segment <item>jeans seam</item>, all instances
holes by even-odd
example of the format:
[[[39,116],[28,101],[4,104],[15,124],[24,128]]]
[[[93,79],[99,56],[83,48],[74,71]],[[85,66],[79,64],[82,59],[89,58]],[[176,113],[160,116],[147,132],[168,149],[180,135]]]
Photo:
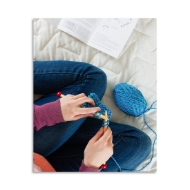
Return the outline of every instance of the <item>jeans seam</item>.
[[[143,143],[141,143],[142,139],[142,137],[139,137],[140,141],[140,145],[138,149],[137,147],[136,153],[130,158],[130,161],[129,159],[127,165],[131,165],[132,162],[133,164],[133,160],[136,156],[136,154],[137,156],[139,152],[142,147]],[[137,166],[138,168],[139,163],[135,168],[133,168],[134,170]],[[123,169],[127,169],[129,168],[125,168]],[[121,141],[122,140],[118,141],[121,142]],[[118,143],[117,142],[117,144],[118,144]],[[115,147],[115,146],[114,145],[114,147]],[[114,155],[113,154],[113,156],[114,156]]]
[[[140,145],[133,157],[132,157],[130,162],[129,162],[130,164],[133,160],[134,157],[135,159],[136,155],[138,155],[140,151],[140,149],[141,149],[143,145],[142,141],[142,137],[140,137]],[[134,169],[139,166],[142,162],[142,161],[134,168],[132,169]],[[144,157],[143,161],[145,159]]]
[[[114,144],[114,147],[123,140],[123,136],[119,139],[119,141],[115,143],[117,144]]]

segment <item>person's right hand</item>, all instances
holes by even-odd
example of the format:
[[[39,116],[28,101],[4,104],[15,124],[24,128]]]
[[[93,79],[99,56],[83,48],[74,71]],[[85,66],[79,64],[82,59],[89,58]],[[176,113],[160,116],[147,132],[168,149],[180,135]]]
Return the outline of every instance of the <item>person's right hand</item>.
[[[99,107],[83,108],[81,108],[81,105],[86,102],[90,103],[93,106],[95,106],[94,100],[90,98],[89,98],[83,93],[82,93],[78,95],[69,95],[71,94],[61,97],[63,98],[60,98],[61,111],[64,119],[66,121],[70,121],[80,119],[89,116],[93,116],[93,114],[101,110]]]
[[[113,138],[111,129],[108,127],[104,134],[104,131],[102,126],[99,131],[96,134],[88,143],[84,151],[84,164],[89,167],[92,168],[99,169],[99,167],[103,164],[105,164],[108,159],[113,155],[113,147],[112,140]]]

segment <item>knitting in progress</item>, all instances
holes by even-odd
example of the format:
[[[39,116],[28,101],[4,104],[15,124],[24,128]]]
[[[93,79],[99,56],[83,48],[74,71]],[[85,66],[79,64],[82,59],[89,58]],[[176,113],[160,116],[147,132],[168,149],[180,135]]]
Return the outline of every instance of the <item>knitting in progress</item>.
[[[99,119],[103,119],[102,126],[108,126],[109,124],[110,118],[111,120],[112,113],[110,109],[99,100],[98,96],[94,93],[90,93],[90,95],[88,97],[94,100],[95,106],[100,107],[101,109],[100,111],[95,113],[94,116],[95,117]],[[85,103],[81,106],[84,107],[92,107],[92,105],[88,103]],[[107,120],[108,121],[104,120],[105,119],[100,116],[105,115],[106,112],[107,114]]]
[[[156,142],[157,138],[157,135],[155,131],[148,125],[146,121],[145,114],[148,111],[152,109],[156,109],[157,108],[152,108],[153,105],[156,101],[153,102],[151,106],[147,109],[147,103],[144,97],[140,91],[135,87],[131,85],[125,83],[121,83],[116,85],[113,91],[113,95],[114,101],[118,108],[126,114],[132,116],[137,117],[143,115],[144,122],[149,129],[155,134],[155,138],[152,147],[152,155],[150,161],[144,166],[141,169],[137,170],[132,170],[121,168],[118,162],[117,162],[113,156],[111,157],[112,159],[118,167],[118,171],[121,172],[136,172],[141,171],[147,166],[150,164],[154,156],[154,146]],[[95,117],[99,119],[103,119],[103,118],[99,116],[103,115],[106,111],[108,114],[108,119],[106,123],[104,119],[102,124],[103,126],[108,125],[111,118],[112,114],[111,110],[106,106],[102,104],[98,97],[95,93],[91,93],[88,97],[93,99],[95,103],[95,106],[101,107],[101,111],[94,114],[94,118]],[[88,103],[86,103],[81,106],[83,107],[93,107]]]
[[[103,104],[101,102],[98,97],[95,93],[90,93],[90,95],[88,97],[94,100],[95,106],[97,106],[101,108],[101,110],[100,111],[95,113],[96,114],[93,114],[94,117],[99,119],[103,120],[102,126],[104,127],[104,132],[105,132],[109,124],[110,119],[112,115],[112,113],[110,109]],[[88,103],[85,103],[81,105],[82,108],[93,107],[92,105]],[[60,98],[64,97],[64,96],[61,92],[57,92],[57,96]]]
[[[112,114],[111,110],[102,103],[101,102],[98,97],[95,93],[90,93],[90,95],[88,97],[94,100],[95,106],[97,106],[101,108],[102,109],[98,112],[97,112],[94,114],[93,115],[95,118],[100,119],[103,121],[102,124],[104,131],[104,132],[106,131],[109,124],[110,119],[112,115]],[[87,103],[82,104],[81,106],[82,108],[86,108],[93,107],[92,105],[86,102]],[[61,98],[65,96],[60,92],[59,93],[58,91],[57,95],[60,99]],[[100,166],[101,169],[106,169],[107,165],[105,163]]]
[[[147,109],[147,103],[144,97],[140,91],[135,87],[131,85],[124,83],[119,83],[121,84],[117,84],[113,90],[113,98],[115,103],[121,111],[128,115],[136,117],[143,115],[144,122],[149,129],[155,134],[155,138],[152,147],[152,155],[149,162],[139,170],[133,170],[125,168],[121,168],[119,164],[113,156],[111,156],[112,160],[114,161],[118,168],[119,173],[120,172],[137,172],[141,171],[147,166],[150,164],[154,156],[154,146],[156,142],[157,138],[157,135],[155,131],[147,124],[145,116],[145,113],[152,109],[156,109],[157,108],[152,108],[153,105],[156,101],[153,102],[151,106]],[[98,96],[94,93],[89,93],[91,94],[87,96],[94,100],[95,106],[99,107],[102,109],[100,111],[95,113],[94,116],[95,118],[103,120],[102,121],[102,125],[106,131],[106,127],[109,126],[109,122],[112,116],[112,113],[110,109],[99,100]],[[90,104],[89,103],[85,103],[80,107],[95,107]],[[60,91],[57,94],[58,98],[63,96]]]

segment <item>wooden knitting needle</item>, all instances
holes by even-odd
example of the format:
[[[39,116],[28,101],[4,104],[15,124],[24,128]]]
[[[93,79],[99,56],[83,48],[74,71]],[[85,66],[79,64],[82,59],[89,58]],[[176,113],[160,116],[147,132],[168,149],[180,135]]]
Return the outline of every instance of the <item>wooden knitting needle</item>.
[[[107,117],[104,115],[100,115],[101,118],[105,120],[107,120]]]
[[[104,118],[104,122],[107,122],[108,118],[107,111],[105,111]],[[106,169],[107,167],[106,163],[105,163],[103,164],[102,164],[100,168],[102,169]],[[108,126],[104,126],[104,134],[105,132],[106,131]]]
[[[60,98],[64,97],[64,96],[61,92],[57,92],[57,96]]]
[[[108,118],[107,111],[105,111],[105,116],[104,114],[105,118],[104,121],[107,122]],[[104,132],[107,130],[108,126],[104,126]]]
[[[107,112],[106,110],[104,115],[101,114],[100,117],[103,119],[105,119],[103,120],[107,122],[108,119]],[[99,167],[102,169],[106,169],[107,167],[106,163],[104,164],[103,164]],[[57,96],[60,98],[64,97],[64,96],[60,91],[59,93],[58,91]],[[104,126],[104,133],[107,129],[107,126]]]
[[[100,117],[106,121],[108,120],[107,116],[101,114]],[[64,97],[64,96],[61,92],[57,92],[57,96],[60,98]],[[107,111],[106,112],[107,114]]]

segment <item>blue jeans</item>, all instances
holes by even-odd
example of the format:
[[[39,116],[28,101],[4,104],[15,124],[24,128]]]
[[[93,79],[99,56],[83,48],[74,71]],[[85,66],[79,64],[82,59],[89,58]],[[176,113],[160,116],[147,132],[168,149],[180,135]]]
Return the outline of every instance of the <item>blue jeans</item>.
[[[104,72],[98,68],[88,63],[80,62],[58,60],[56,61],[34,61],[34,94],[41,94],[45,95],[33,103],[37,105],[40,105],[57,100],[56,92],[61,91],[64,95],[71,94],[76,95],[84,92],[87,96],[92,92],[97,94],[100,100],[101,100],[105,92],[107,83],[107,78]],[[56,171],[77,172],[83,159],[83,152],[88,142],[95,134],[101,126],[101,121],[97,119],[88,117],[75,121],[70,121],[61,123],[48,127],[49,126],[44,127],[38,131],[34,131],[34,152],[41,154],[49,161]],[[114,152],[113,156],[119,164],[121,168],[130,169],[134,169],[147,158],[150,153],[151,147],[151,140],[145,133],[134,127],[128,125],[115,123],[111,121],[109,126],[112,130],[113,136]],[[115,162],[111,158],[106,162],[107,168],[101,172],[115,172],[119,170]]]

